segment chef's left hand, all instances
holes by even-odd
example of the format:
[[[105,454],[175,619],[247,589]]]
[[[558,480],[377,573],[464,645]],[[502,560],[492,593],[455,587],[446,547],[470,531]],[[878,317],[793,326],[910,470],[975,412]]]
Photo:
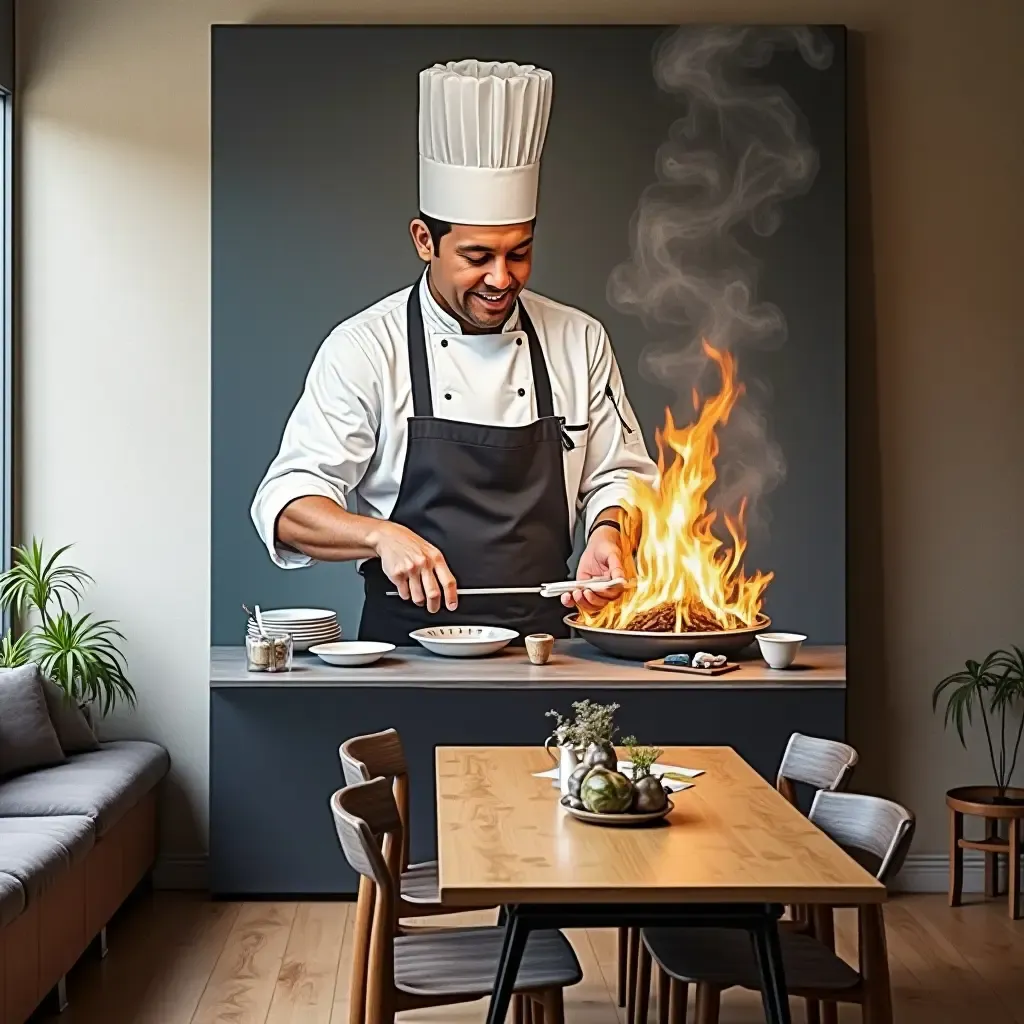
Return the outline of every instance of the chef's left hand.
[[[613,527],[598,527],[593,533],[579,561],[576,580],[585,580],[597,577],[624,577],[621,550],[621,533]],[[567,607],[576,606],[586,610],[596,611],[621,594],[622,586],[598,591],[578,589],[562,595],[562,603]]]

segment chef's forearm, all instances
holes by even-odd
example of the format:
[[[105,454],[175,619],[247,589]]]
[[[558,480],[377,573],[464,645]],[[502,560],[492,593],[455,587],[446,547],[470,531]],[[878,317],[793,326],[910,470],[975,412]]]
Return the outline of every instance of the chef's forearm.
[[[311,495],[299,498],[289,503],[278,517],[276,528],[277,541],[318,561],[344,561],[374,557],[377,552],[377,539],[382,524],[380,520],[348,512],[329,498]]]

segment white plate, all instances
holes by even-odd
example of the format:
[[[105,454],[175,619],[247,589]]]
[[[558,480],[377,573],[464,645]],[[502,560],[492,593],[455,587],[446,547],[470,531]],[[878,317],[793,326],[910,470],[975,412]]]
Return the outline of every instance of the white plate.
[[[310,636],[317,633],[329,633],[342,628],[338,623],[327,623],[323,626],[275,626],[270,623],[264,623],[263,627],[268,633],[289,634],[293,636]],[[250,623],[246,628],[249,633],[259,633],[259,627],[254,623]]]
[[[342,638],[342,633],[339,629],[337,632],[320,637],[308,639],[307,638],[299,639],[293,638],[293,652],[304,652],[308,650],[313,646],[324,643],[340,641]],[[253,635],[251,639],[257,639]]]
[[[516,631],[492,626],[445,626],[421,628],[408,635],[432,653],[452,657],[477,657],[491,654],[503,648],[520,634]]]
[[[395,645],[390,643],[367,641],[345,641],[313,645],[309,648],[310,652],[316,655],[327,664],[344,667],[348,667],[371,664],[387,653],[395,649]]]
[[[344,638],[341,630],[333,631],[313,636],[305,636],[291,637],[294,645],[303,644],[307,647],[313,644],[339,641]],[[251,633],[247,635],[249,639],[254,640],[259,639],[258,634]],[[283,635],[270,634],[271,638],[278,639],[284,639]]]
[[[276,620],[276,618],[264,618],[263,626],[272,626],[278,629],[287,629],[291,630],[306,629],[319,626],[332,626],[337,622],[337,618],[287,618],[287,620]],[[250,618],[249,625],[256,626],[255,618]]]
[[[261,610],[261,616],[265,624],[278,624],[285,623],[292,624],[306,622],[330,621],[337,618],[337,613],[333,610],[306,608],[294,608],[290,609],[279,609]]]

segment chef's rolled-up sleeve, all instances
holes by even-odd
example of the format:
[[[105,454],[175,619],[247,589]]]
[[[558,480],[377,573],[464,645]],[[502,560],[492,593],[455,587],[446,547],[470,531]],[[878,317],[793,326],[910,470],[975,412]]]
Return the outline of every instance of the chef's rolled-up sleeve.
[[[257,489],[251,508],[251,518],[273,562],[283,568],[298,568],[311,564],[313,559],[278,543],[276,532],[277,519],[288,504],[301,497],[323,496],[347,510],[349,493],[359,484],[375,451],[380,417],[382,389],[379,373],[356,333],[339,329],[327,338],[314,358],[302,392],[286,423],[278,452]]]
[[[658,475],[657,466],[647,451],[641,428],[626,394],[618,365],[607,333],[602,326],[596,333],[596,340],[590,359],[590,404],[588,440],[579,496],[579,504],[587,534],[600,513],[611,507],[624,505],[630,495],[629,478],[635,475],[654,485]]]

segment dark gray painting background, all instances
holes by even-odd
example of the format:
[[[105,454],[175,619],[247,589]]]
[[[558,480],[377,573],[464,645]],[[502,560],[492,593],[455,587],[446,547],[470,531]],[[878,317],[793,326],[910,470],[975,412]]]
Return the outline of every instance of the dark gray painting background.
[[[604,296],[610,270],[629,256],[628,224],[644,188],[654,180],[654,155],[680,111],[677,101],[656,89],[650,55],[663,27],[475,27],[217,26],[213,29],[212,156],[212,643],[239,644],[245,632],[242,605],[334,607],[348,636],[356,634],[362,587],[351,563],[284,571],[271,563],[249,518],[253,494],[274,453],[317,347],[338,322],[413,280],[422,268],[408,239],[408,222],[417,210],[417,75],[422,66],[470,56],[531,62],[553,70],[555,98],[544,157],[535,263],[529,287],[587,311],[606,324],[652,455],[655,431],[674,395],[641,376],[639,354],[652,339],[638,319],[612,310]],[[766,594],[766,609],[778,628],[803,631],[816,643],[845,643],[845,69],[842,31],[829,30],[837,49],[831,68],[815,71],[794,54],[780,51],[758,75],[784,86],[806,118],[822,164],[810,193],[782,204],[783,225],[768,239],[744,235],[744,243],[763,263],[757,298],[779,305],[788,322],[788,339],[778,351],[741,352],[740,378],[757,377],[770,385],[769,424],[786,460],[786,478],[765,500],[771,528],[752,537],[744,565],[777,573]]]

